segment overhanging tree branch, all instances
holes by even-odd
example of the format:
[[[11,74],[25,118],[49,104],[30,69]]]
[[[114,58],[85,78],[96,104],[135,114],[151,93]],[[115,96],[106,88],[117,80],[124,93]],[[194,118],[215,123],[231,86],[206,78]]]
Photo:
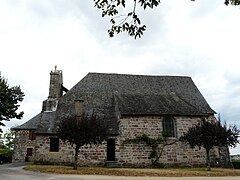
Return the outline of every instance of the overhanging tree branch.
[[[141,20],[136,13],[137,4],[145,10],[148,8],[152,9],[160,5],[161,0],[134,0],[132,1],[133,5],[133,10],[129,12],[125,13],[125,15],[123,15],[117,16],[119,12],[118,9],[120,8],[119,6],[126,8],[126,1],[124,0],[93,0],[95,3],[95,7],[96,7],[102,11],[102,17],[108,16],[113,18],[110,19],[111,28],[108,31],[110,37],[114,37],[116,33],[117,34],[124,32],[128,33],[128,35],[135,38],[135,39],[140,38],[141,38],[143,34],[146,30],[146,26],[145,24],[141,25]],[[235,6],[240,5],[240,0],[224,0],[224,4],[228,6],[229,5],[233,5]],[[116,21],[119,17],[124,17],[123,19]],[[196,1],[194,0],[189,0],[192,1]]]

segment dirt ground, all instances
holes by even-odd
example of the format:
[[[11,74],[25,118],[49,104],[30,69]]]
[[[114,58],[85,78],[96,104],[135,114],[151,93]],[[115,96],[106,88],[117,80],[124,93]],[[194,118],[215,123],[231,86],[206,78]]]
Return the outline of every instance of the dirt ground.
[[[128,177],[110,176],[103,176],[85,175],[80,175],[82,176],[74,175],[59,175],[55,178],[65,179],[64,178],[76,179],[87,180],[240,180],[240,177],[235,176],[233,177],[230,176],[226,177]]]
[[[62,174],[42,173],[23,170],[23,167],[27,164],[25,163],[10,163],[12,164],[8,164],[0,165],[0,180],[33,180],[31,179],[38,180],[240,180],[240,176],[236,176],[216,177],[150,177],[146,176],[142,177],[117,176],[112,176],[92,175],[82,175]]]

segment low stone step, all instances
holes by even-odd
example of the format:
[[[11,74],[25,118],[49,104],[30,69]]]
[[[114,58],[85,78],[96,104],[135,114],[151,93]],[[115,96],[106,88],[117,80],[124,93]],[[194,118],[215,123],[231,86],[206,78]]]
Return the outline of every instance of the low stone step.
[[[107,161],[106,164],[107,167],[112,168],[116,168],[121,167],[120,163],[119,163],[116,161]]]

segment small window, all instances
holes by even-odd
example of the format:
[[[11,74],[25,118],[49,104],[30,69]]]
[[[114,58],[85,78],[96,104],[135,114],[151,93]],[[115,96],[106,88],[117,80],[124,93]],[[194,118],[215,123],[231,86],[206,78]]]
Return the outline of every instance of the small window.
[[[163,131],[167,133],[169,137],[175,137],[175,133],[174,120],[172,117],[164,117],[163,120]]]
[[[54,137],[50,138],[50,152],[58,152],[59,150],[59,138],[52,138]]]
[[[35,140],[36,139],[36,135],[34,130],[30,130],[29,133],[29,140]]]
[[[27,156],[32,156],[33,152],[33,148],[27,148]]]

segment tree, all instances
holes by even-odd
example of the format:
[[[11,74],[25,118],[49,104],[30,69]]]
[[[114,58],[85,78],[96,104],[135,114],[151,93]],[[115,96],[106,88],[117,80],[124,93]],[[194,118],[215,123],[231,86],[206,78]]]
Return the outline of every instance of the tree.
[[[13,145],[14,145],[13,141],[14,135],[14,131],[11,129],[10,129],[3,134],[1,134],[0,132],[0,154],[2,154],[3,159],[2,157],[0,164],[4,162],[12,162]],[[3,138],[2,136],[3,135]]]
[[[0,131],[0,148],[4,148],[5,147],[4,142],[3,138],[4,140],[3,135]]]
[[[4,133],[5,145],[7,148],[7,149],[12,150],[13,150],[14,144],[13,140],[14,138],[14,133],[13,129],[10,129]]]
[[[156,138],[152,138],[145,134],[140,135],[135,137],[136,138],[131,139],[127,139],[123,142],[126,143],[136,143],[145,142],[147,146],[151,147],[152,149],[152,151],[149,157],[150,158],[151,158],[152,165],[155,167],[159,166],[159,160],[162,155],[164,148],[167,146],[175,144],[178,141],[174,140],[169,140],[168,135],[168,133],[164,132],[163,132]]]
[[[239,137],[240,132],[239,128],[238,130],[235,124],[229,127],[227,127],[226,123],[222,125],[220,119],[215,121],[207,121],[204,117],[200,123],[190,128],[189,129],[187,133],[185,133],[181,138],[180,136],[180,141],[187,142],[190,146],[192,148],[196,147],[197,145],[200,149],[201,147],[205,148],[206,152],[206,158],[207,170],[210,171],[211,170],[210,165],[210,150],[215,146],[222,147],[226,147],[230,146],[231,147],[235,147],[237,143],[239,143],[238,137]]]
[[[102,17],[108,16],[112,17],[110,20],[111,27],[108,31],[110,37],[114,37],[115,34],[118,34],[122,32],[127,32],[129,36],[136,38],[141,38],[141,37],[146,29],[146,25],[141,25],[141,21],[136,12],[137,7],[143,8],[144,10],[148,8],[154,8],[160,5],[161,0],[132,0],[132,9],[128,13],[119,15],[119,11],[121,7],[125,9],[126,7],[126,0],[94,0],[95,4],[95,8],[96,7],[102,11]],[[236,5],[234,6],[240,5],[240,0],[224,0],[224,4],[228,6],[229,4],[232,5]],[[192,1],[196,1],[194,0],[189,0]]]
[[[15,86],[11,87],[7,84],[7,80],[3,77],[2,78],[0,73],[0,126],[5,126],[5,124],[1,121],[8,121],[13,118],[21,119],[23,116],[23,112],[19,112],[19,113],[16,112],[18,109],[20,105],[18,103],[22,101],[24,96],[24,93],[21,91],[20,86]],[[0,127],[0,132],[2,132],[2,130]]]
[[[78,155],[80,147],[81,147],[88,144],[96,144],[94,145],[101,143],[108,138],[108,128],[104,122],[104,118],[101,118],[94,113],[90,114],[92,115],[83,114],[82,116],[78,117],[71,117],[64,120],[59,124],[58,129],[58,137],[64,141],[69,143],[75,145],[75,152],[73,168],[77,170]]]

